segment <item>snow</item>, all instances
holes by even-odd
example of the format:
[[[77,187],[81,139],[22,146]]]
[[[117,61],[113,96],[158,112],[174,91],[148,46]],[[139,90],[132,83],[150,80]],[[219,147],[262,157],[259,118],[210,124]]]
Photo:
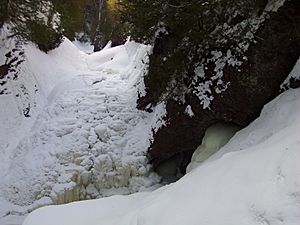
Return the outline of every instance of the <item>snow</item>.
[[[76,39],[72,42],[79,50],[80,50],[85,53],[90,54],[94,52],[94,46],[89,42],[82,42]]]
[[[22,225],[52,225],[56,224],[71,225],[95,225],[100,223],[104,225],[113,225],[117,224],[128,225],[136,224],[151,225],[155,224],[172,225],[189,225],[204,224],[217,225],[222,224],[241,225],[265,225],[269,224],[276,225],[294,225],[299,224],[300,216],[300,184],[299,180],[300,172],[300,154],[299,150],[300,144],[300,89],[287,91],[265,106],[260,117],[244,129],[240,131],[218,152],[177,182],[152,192],[139,193],[128,196],[115,196],[96,200],[79,202],[58,206],[50,206],[41,208],[31,213]]]
[[[268,2],[265,8],[265,11],[270,12],[277,12],[279,8],[283,6],[286,0],[268,0]]]
[[[194,113],[191,106],[189,105],[188,105],[185,110],[185,113],[191,117],[195,116],[194,115]]]
[[[227,50],[226,54],[224,54],[220,51],[211,51],[211,58],[207,59],[207,63],[214,63],[214,76],[213,76],[207,80],[205,72],[205,68],[203,64],[196,65],[194,70],[195,76],[192,82],[193,92],[199,99],[200,103],[203,107],[203,109],[210,109],[211,104],[214,99],[214,93],[219,95],[225,92],[229,88],[230,82],[226,82],[224,79],[224,75],[223,71],[226,66],[237,67],[237,68],[242,65],[242,61],[239,61],[236,56],[232,54],[231,50]]]
[[[13,51],[17,46],[13,38],[7,39],[8,30],[1,30],[1,44],[0,65],[4,64],[7,60],[6,53],[11,52],[16,55],[22,51],[23,61],[14,67],[18,70],[18,77],[13,79],[14,73],[10,72],[4,79],[6,84],[2,87],[7,92],[0,96],[0,113],[1,117],[0,140],[0,225],[20,224],[23,218],[31,211],[43,205],[67,203],[73,201],[120,194],[129,194],[139,191],[152,190],[160,186],[160,177],[151,171],[146,154],[153,135],[153,131],[157,131],[159,127],[164,125],[164,119],[166,112],[164,103],[159,104],[152,113],[136,110],[136,102],[139,92],[144,92],[143,75],[147,65],[141,62],[146,61],[151,47],[129,41],[124,45],[112,48],[108,46],[102,51],[91,54],[87,54],[80,50],[69,40],[65,39],[60,47],[46,54],[40,51],[33,44],[18,46],[19,51]],[[24,111],[27,107],[29,112],[25,116]]]
[[[156,38],[164,35],[168,35],[169,33],[166,27],[166,24],[164,22],[160,21],[161,22],[157,22],[159,23],[157,24],[154,37]]]

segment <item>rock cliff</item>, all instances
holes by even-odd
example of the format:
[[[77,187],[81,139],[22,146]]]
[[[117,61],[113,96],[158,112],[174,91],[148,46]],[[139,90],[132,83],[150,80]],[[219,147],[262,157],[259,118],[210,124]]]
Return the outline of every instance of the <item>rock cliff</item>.
[[[263,106],[279,94],[281,85],[293,68],[300,55],[300,10],[300,1],[287,1],[276,11],[267,12],[262,10],[257,18],[263,18],[263,22],[258,22],[257,28],[253,33],[252,40],[246,44],[246,51],[236,57],[235,47],[228,48],[210,49],[209,53],[198,62],[194,58],[194,63],[199,65],[188,76],[185,86],[183,102],[173,97],[167,98],[165,93],[160,93],[150,81],[153,74],[149,74],[145,79],[147,94],[139,99],[138,104],[139,109],[150,110],[148,105],[153,105],[157,102],[163,100],[167,102],[167,125],[163,127],[155,134],[153,142],[149,150],[149,155],[156,168],[160,163],[173,157],[177,158],[179,168],[184,172],[193,152],[199,145],[206,129],[212,124],[219,121],[228,122],[244,127],[258,117]],[[154,47],[154,57],[162,53],[172,37],[167,37]],[[299,82],[292,81],[291,87],[299,87]],[[180,84],[176,82],[172,89],[180,89]]]

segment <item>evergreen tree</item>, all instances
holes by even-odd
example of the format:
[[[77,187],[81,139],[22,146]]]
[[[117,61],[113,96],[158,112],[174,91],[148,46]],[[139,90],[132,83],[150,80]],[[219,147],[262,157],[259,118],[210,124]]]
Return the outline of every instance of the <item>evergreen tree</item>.
[[[131,36],[138,41],[149,42],[153,38],[155,31],[156,26],[157,26],[159,21],[165,16],[166,6],[167,5],[166,1],[160,0],[155,0],[151,1],[147,0],[146,1],[140,0],[119,0],[118,4],[119,6],[120,19],[124,25],[127,29],[126,33]]]
[[[117,0],[103,0],[100,8],[99,21],[94,39],[96,50],[99,50],[104,47],[107,43],[107,42],[111,40],[114,44],[120,44],[126,37],[126,35],[124,35],[125,29],[125,27],[121,24],[118,11],[119,8]]]
[[[153,53],[150,57],[149,75],[146,78],[146,83],[152,90],[156,90],[153,97],[157,100],[166,89],[170,83],[175,83],[176,88],[183,85],[187,88],[190,84],[191,80],[194,76],[195,67],[205,58],[209,58],[212,50],[233,48],[238,46],[243,40],[248,38],[246,34],[252,30],[251,18],[257,17],[266,3],[266,0],[234,0],[230,1],[224,0],[169,0],[165,1],[161,0],[119,0],[121,17],[123,23],[128,24],[130,35],[139,41],[150,43],[154,45]]]
[[[36,44],[42,50],[46,52],[57,47],[60,43],[62,39],[61,26],[60,28],[59,16],[55,10],[52,4],[47,0],[8,0],[8,16],[9,20],[13,25],[15,35],[19,37],[23,41],[31,41]]]
[[[88,0],[69,0],[65,1],[59,0],[52,0],[54,7],[55,10],[60,13],[60,26],[61,26],[63,30],[63,34],[72,40],[75,38],[76,33],[82,32],[84,29],[85,11],[84,11],[86,6],[88,2]]]

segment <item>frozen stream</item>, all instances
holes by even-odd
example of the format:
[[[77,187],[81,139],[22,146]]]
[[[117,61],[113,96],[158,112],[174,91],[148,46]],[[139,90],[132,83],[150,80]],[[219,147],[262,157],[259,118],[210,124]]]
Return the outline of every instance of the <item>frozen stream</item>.
[[[160,105],[151,113],[136,110],[136,101],[139,91],[143,91],[142,75],[145,68],[142,59],[147,60],[148,46],[140,45],[133,42],[127,42],[124,46],[113,48],[108,48],[99,53],[91,55],[84,55],[75,62],[85,73],[78,71],[79,75],[66,76],[54,85],[48,96],[44,109],[40,111],[31,129],[19,143],[16,148],[9,151],[9,161],[0,173],[0,224],[4,225],[17,221],[22,221],[24,215],[40,206],[50,204],[60,204],[80,200],[90,199],[117,194],[127,194],[159,188],[160,177],[152,172],[146,156],[146,152],[152,136],[152,129],[156,129],[163,123],[162,119],[165,114],[164,105]],[[63,44],[64,50],[73,47],[70,42]]]

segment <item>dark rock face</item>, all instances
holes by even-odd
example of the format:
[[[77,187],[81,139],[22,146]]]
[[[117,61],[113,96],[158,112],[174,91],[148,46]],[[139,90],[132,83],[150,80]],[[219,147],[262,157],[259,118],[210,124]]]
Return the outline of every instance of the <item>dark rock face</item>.
[[[2,65],[0,67],[0,79],[4,78],[8,73],[10,68],[10,66],[6,64]]]
[[[204,109],[197,96],[192,93],[187,94],[185,103],[181,104],[173,100],[167,100],[167,126],[163,127],[155,134],[153,143],[149,150],[149,155],[155,168],[166,159],[177,156],[182,160],[178,160],[178,167],[184,172],[187,165],[193,152],[199,145],[206,129],[212,124],[218,121],[230,122],[242,126],[246,126],[258,116],[263,106],[278,95],[280,91],[280,86],[292,69],[299,57],[300,53],[300,1],[296,0],[288,1],[275,13],[271,13],[269,17],[255,35],[255,43],[251,44],[246,54],[248,60],[242,64],[239,70],[233,67],[225,66],[223,70],[225,82],[230,82],[228,89],[221,94],[215,95],[209,109]],[[143,108],[150,103],[154,101],[155,90],[149,86],[147,95],[139,100],[138,107]],[[185,109],[189,104],[195,116],[191,117],[185,113]],[[300,87],[300,82],[294,82],[292,87]]]

